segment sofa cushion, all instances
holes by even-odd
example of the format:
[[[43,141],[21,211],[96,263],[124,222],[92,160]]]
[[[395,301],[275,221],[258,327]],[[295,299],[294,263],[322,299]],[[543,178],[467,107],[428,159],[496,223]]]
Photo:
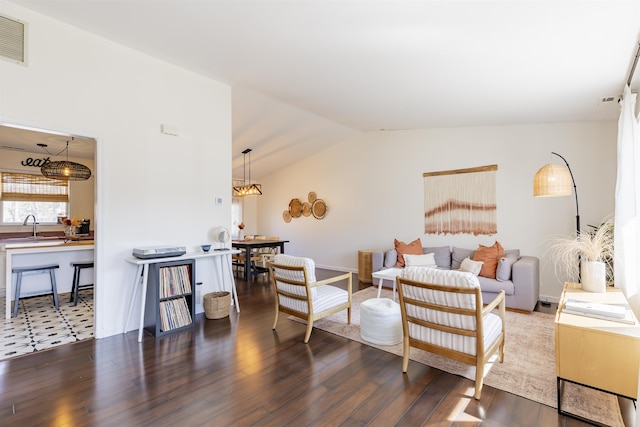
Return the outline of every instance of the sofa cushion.
[[[408,254],[419,255],[423,254],[422,246],[420,238],[419,238],[407,244],[394,238],[394,247],[397,252],[397,256],[396,267],[405,267],[404,254]]]
[[[482,261],[483,263],[479,276],[481,276],[496,279],[496,271],[499,259],[504,256],[504,250],[500,243],[497,241],[491,246],[479,245],[473,257],[473,261]]]
[[[438,267],[450,268],[451,264],[451,254],[449,246],[442,246],[438,247],[423,247],[423,253],[433,253],[434,255],[435,261]]]
[[[514,295],[515,291],[515,287],[512,281],[497,281],[496,279],[492,279],[484,277],[478,277],[478,281],[479,281],[482,292],[493,293],[497,293],[502,290],[505,290],[505,295]],[[489,301],[483,301],[487,303],[491,301]]]
[[[451,257],[451,269],[455,270],[459,269],[462,261],[466,258],[470,258],[472,259],[475,252],[474,250],[453,247]]]
[[[430,267],[434,268],[438,266],[437,265],[434,257],[434,253],[429,253],[425,254],[419,255],[404,254],[405,266],[410,267],[408,266],[425,267]]]
[[[397,251],[394,249],[390,249],[385,252],[384,259],[384,267],[386,268],[390,268],[395,267],[395,265],[397,261]]]
[[[472,260],[469,258],[465,258],[461,263],[460,267],[460,271],[466,272],[470,272],[476,276],[478,276],[481,270],[483,265],[483,261],[476,261]]]
[[[496,280],[501,281],[506,281],[511,280],[512,269],[512,265],[518,260],[518,256],[514,253],[508,253],[503,257],[499,259],[497,268],[496,273]]]

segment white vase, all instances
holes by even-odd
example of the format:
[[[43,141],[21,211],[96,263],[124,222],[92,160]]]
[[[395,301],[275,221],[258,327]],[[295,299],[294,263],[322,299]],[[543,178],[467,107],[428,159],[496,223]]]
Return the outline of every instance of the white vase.
[[[593,292],[602,293],[606,292],[606,272],[605,263],[598,261],[585,261],[583,260],[581,264],[581,281],[582,289],[589,292]]]

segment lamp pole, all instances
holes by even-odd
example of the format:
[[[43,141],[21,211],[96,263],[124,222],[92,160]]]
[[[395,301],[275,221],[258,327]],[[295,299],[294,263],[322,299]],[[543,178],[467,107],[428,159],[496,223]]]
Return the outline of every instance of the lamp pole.
[[[580,233],[580,222],[579,209],[577,189],[576,185],[575,180],[570,167],[566,159],[558,153],[553,152],[551,153],[559,157],[563,160],[566,165],[569,172],[572,180],[575,197],[576,209],[576,235],[577,237]]]

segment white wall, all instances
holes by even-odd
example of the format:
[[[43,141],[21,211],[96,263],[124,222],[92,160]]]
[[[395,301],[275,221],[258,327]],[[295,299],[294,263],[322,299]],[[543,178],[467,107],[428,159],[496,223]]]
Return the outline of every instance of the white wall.
[[[136,52],[3,0],[1,12],[29,23],[29,63],[27,68],[0,60],[0,117],[2,121],[97,138],[96,175],[96,312],[95,333],[98,338],[122,332],[128,308],[136,269],[125,261],[134,247],[165,244],[185,246],[191,250],[210,240],[207,233],[217,225],[231,225],[231,118],[230,87]],[[204,282],[203,293],[214,289],[211,264],[198,261],[197,279]],[[162,123],[179,126],[181,136],[171,136],[160,133]],[[223,197],[223,205],[214,205],[215,196]]]
[[[552,300],[560,295],[563,280],[555,277],[553,266],[545,256],[546,239],[555,234],[573,233],[575,229],[575,201],[574,197],[552,198],[534,198],[532,190],[533,175],[546,163],[563,161],[549,152],[556,151],[567,159],[575,176],[579,198],[582,225],[597,224],[605,216],[613,213],[616,166],[616,125],[615,121],[493,127],[477,127],[364,133],[262,179],[264,195],[258,201],[260,233],[278,235],[291,241],[285,248],[288,253],[313,257],[320,266],[357,272],[357,250],[391,248],[394,238],[407,242],[420,237],[424,245],[445,245],[474,248],[479,244],[491,244],[497,239],[507,249],[519,248],[523,254],[541,257],[541,298]],[[448,235],[424,235],[423,172],[466,168],[497,164],[497,200],[498,234],[494,236]],[[281,216],[292,198],[306,199],[309,191],[313,191],[328,204],[329,211],[323,220],[303,216],[285,224]]]

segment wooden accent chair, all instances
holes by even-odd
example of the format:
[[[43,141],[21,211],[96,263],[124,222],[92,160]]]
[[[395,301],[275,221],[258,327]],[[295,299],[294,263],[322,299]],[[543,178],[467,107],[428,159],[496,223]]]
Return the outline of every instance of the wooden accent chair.
[[[403,372],[407,373],[410,346],[456,360],[476,367],[474,399],[480,399],[483,382],[485,364],[496,351],[502,364],[504,356],[505,318],[505,295],[503,291],[484,308],[481,291],[477,277],[471,273],[419,267],[406,267],[397,279],[404,337],[403,342]],[[491,312],[498,306],[498,315]]]
[[[316,281],[315,274],[315,262],[309,258],[296,257],[283,254],[278,254],[268,263],[275,296],[275,319],[272,329],[276,330],[279,314],[281,312],[306,320],[307,326],[304,342],[308,343],[311,334],[314,321],[343,310],[347,309],[347,323],[350,323],[351,315],[352,287],[352,273],[347,273],[324,280]],[[338,282],[347,279],[347,291],[328,284]]]

